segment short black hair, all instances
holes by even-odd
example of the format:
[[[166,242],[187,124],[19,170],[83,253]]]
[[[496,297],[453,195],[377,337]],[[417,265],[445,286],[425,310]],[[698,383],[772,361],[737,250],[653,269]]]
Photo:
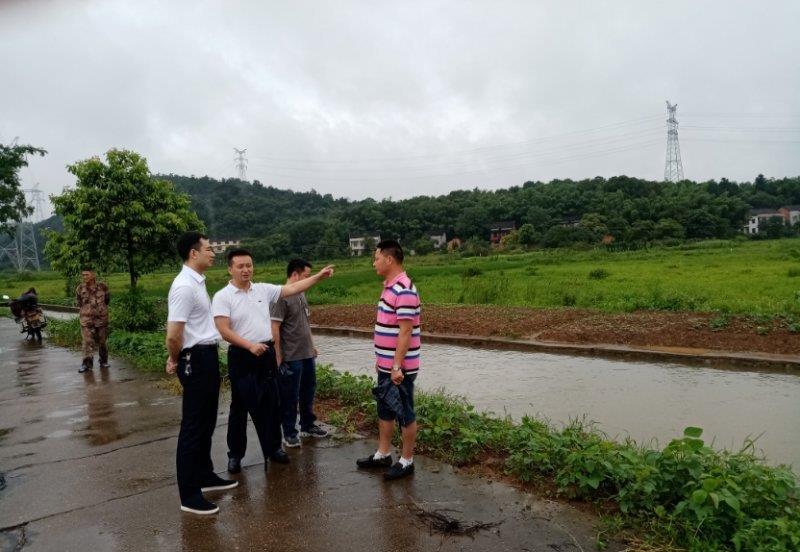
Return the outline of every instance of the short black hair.
[[[94,272],[95,270],[92,265],[88,264],[82,264],[81,267],[80,272]]]
[[[176,246],[179,255],[184,262],[189,259],[191,250],[200,250],[200,241],[203,239],[209,239],[203,234],[196,231],[186,231],[178,238]]]
[[[404,255],[402,247],[397,240],[389,239],[379,242],[375,248],[381,250],[381,252],[394,258],[398,263],[402,264],[404,259]]]
[[[227,263],[229,267],[233,265],[233,258],[239,256],[249,256],[252,260],[252,255],[250,251],[246,249],[240,248],[236,248],[238,249],[233,249],[228,252],[226,258],[227,256]]]
[[[289,261],[287,267],[287,277],[289,277],[296,272],[302,272],[306,268],[312,268],[312,264],[303,259],[298,258],[294,258]]]

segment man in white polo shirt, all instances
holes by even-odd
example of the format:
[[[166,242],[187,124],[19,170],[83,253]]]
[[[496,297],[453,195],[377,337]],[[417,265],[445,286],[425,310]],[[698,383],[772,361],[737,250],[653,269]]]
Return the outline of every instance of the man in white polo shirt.
[[[177,250],[184,262],[183,268],[173,281],[168,298],[168,319],[166,345],[168,352],[166,371],[170,374],[177,372],[183,390],[181,426],[177,445],[176,464],[181,510],[197,514],[213,514],[219,511],[219,507],[203,498],[203,492],[234,488],[238,485],[237,481],[222,479],[214,473],[211,452],[212,435],[216,425],[220,380],[217,341],[219,337],[211,315],[209,296],[206,289],[204,272],[214,264],[214,253],[207,238],[199,232],[185,232],[177,241]]]
[[[227,254],[230,283],[214,295],[212,309],[216,326],[222,336],[230,345],[228,351],[228,367],[232,394],[227,437],[229,452],[228,472],[235,473],[241,471],[241,461],[246,451],[246,425],[248,412],[253,420],[265,460],[286,464],[290,460],[281,447],[280,398],[277,380],[278,371],[270,321],[270,305],[281,298],[301,293],[333,274],[333,267],[328,265],[315,275],[304,280],[282,286],[263,283],[252,283],[253,269],[252,255],[245,249],[234,249]]]

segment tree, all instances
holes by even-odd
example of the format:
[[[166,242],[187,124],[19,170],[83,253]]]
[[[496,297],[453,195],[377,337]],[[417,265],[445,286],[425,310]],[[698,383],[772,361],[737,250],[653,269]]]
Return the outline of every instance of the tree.
[[[42,156],[46,154],[45,150],[28,145],[6,145],[0,144],[0,233],[12,234],[12,222],[20,222],[33,210],[26,204],[25,195],[21,188],[18,174],[19,169],[28,165],[26,156],[36,154]]]
[[[417,255],[426,255],[432,253],[434,250],[434,245],[432,240],[428,237],[423,236],[412,243],[412,248]]]
[[[145,158],[132,151],[112,149],[106,153],[106,162],[97,157],[73,163],[67,169],[77,177],[76,188],[52,198],[56,213],[63,218],[64,230],[61,234],[52,233],[45,250],[54,268],[70,276],[80,269],[80,263],[90,262],[98,269],[104,271],[123,269],[130,274],[130,288],[134,290],[141,275],[164,265],[166,260],[174,259],[174,241],[179,234],[189,229],[203,231],[203,224],[191,209],[189,197],[176,192],[170,183],[151,177]]]
[[[680,240],[685,237],[685,230],[679,222],[673,219],[660,219],[654,229],[654,234],[656,239],[675,239]]]
[[[517,230],[519,242],[522,246],[526,247],[530,247],[534,246],[539,239],[539,235],[536,231],[533,225],[529,223],[525,223]]]

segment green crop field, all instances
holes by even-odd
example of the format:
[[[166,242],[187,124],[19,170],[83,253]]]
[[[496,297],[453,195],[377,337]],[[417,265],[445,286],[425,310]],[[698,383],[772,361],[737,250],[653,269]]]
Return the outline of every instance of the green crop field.
[[[537,307],[580,307],[615,312],[649,309],[681,311],[716,311],[745,314],[780,315],[800,313],[800,239],[767,241],[709,241],[668,248],[656,248],[626,252],[550,250],[467,258],[450,255],[435,255],[408,258],[407,269],[420,290],[423,301],[428,304],[483,304]],[[368,258],[336,260],[336,276],[309,293],[309,301],[318,304],[367,304],[376,301],[379,282]],[[0,293],[14,297],[33,285],[44,301],[66,302],[65,280],[55,273],[0,274]],[[178,265],[171,269],[141,277],[140,284],[148,296],[165,296]],[[281,283],[284,279],[284,264],[270,263],[257,268],[255,280]],[[212,294],[227,283],[227,272],[221,265],[208,272],[208,288]],[[128,274],[113,274],[105,277],[113,292],[125,291],[128,281]]]

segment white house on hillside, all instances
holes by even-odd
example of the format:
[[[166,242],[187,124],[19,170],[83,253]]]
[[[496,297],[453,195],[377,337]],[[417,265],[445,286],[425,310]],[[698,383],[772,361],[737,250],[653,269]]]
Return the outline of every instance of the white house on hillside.
[[[370,236],[349,237],[349,247],[351,256],[359,256],[363,255],[366,248],[366,242],[367,238],[371,238],[373,247],[381,241],[380,235],[376,235]]]

